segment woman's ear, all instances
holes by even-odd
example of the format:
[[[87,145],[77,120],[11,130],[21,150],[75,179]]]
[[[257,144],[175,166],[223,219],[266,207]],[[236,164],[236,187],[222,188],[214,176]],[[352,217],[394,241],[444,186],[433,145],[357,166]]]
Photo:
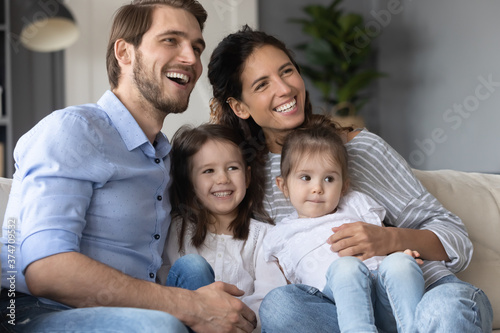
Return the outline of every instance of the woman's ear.
[[[242,119],[247,119],[250,117],[250,113],[249,113],[245,104],[241,101],[234,99],[236,98],[231,97],[226,100],[226,101],[229,105],[237,117],[241,118]]]
[[[283,193],[286,198],[290,197],[289,196],[288,188],[287,188],[285,180],[281,176],[277,176],[279,177],[276,177],[276,183],[278,187]]]

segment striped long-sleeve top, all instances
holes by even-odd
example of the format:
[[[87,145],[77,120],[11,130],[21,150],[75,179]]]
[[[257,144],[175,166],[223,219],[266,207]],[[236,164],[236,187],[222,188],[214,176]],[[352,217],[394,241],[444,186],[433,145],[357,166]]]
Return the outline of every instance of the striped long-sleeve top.
[[[430,230],[438,236],[450,260],[449,262],[435,261],[427,261],[421,266],[427,286],[443,277],[460,271],[466,268],[472,256],[473,248],[464,225],[458,217],[447,210],[427,191],[413,173],[406,161],[380,137],[364,129],[353,139],[346,144],[349,157],[349,164],[348,168],[351,188],[366,194],[370,196],[386,209],[385,225],[394,227]],[[268,176],[266,183],[265,207],[267,211],[277,224],[286,216],[294,212],[294,208],[275,184],[275,179],[280,173],[280,155],[269,153],[265,170]]]

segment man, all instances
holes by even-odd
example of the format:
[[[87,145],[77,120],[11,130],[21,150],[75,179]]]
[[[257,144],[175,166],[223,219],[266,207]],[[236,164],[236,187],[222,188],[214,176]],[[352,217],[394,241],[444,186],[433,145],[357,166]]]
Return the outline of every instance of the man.
[[[2,269],[3,273],[0,324],[5,331],[19,332],[70,331],[187,332],[187,326],[198,332],[251,332],[255,326],[255,314],[236,297],[243,293],[234,286],[219,282],[194,291],[165,287],[155,283],[170,220],[170,206],[168,194],[170,164],[168,139],[160,132],[166,114],[182,112],[187,108],[189,96],[202,71],[200,56],[205,47],[202,32],[207,13],[196,0],[141,0],[122,7],[115,16],[107,53],[107,66],[111,88],[97,103],[71,107],[52,113],[19,140],[15,152],[16,170],[3,228]]]

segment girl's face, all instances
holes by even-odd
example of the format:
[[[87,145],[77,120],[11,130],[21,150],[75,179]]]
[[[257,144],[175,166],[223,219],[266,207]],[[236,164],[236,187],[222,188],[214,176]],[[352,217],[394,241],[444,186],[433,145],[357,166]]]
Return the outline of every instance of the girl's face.
[[[323,154],[317,153],[300,159],[286,179],[279,177],[276,179],[278,187],[282,190],[285,196],[289,198],[292,204],[297,211],[300,218],[311,218],[318,217],[335,212],[345,187],[342,178],[342,171],[338,163],[329,158],[325,158]]]
[[[238,210],[238,206],[245,196],[250,179],[250,167],[246,167],[240,150],[235,144],[225,141],[208,140],[191,159],[191,178],[196,196],[211,213],[217,221],[232,221],[237,216]]]
[[[290,130],[296,128],[304,122],[305,89],[304,81],[286,54],[274,46],[267,45],[256,49],[246,61],[241,77],[242,85],[242,101],[229,99],[229,103],[237,116],[244,119],[251,117],[264,131],[267,143],[272,143],[279,139]]]

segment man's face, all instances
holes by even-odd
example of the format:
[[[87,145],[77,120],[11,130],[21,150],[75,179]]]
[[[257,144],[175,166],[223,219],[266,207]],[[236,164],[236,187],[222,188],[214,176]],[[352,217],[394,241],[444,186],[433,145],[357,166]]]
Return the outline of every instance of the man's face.
[[[152,25],[144,35],[141,44],[135,51],[134,76],[134,81],[139,91],[148,102],[155,108],[166,113],[181,113],[187,109],[190,94],[202,72],[202,66],[200,57],[205,47],[200,27],[195,17],[187,11],[167,6],[160,6],[154,10]]]

